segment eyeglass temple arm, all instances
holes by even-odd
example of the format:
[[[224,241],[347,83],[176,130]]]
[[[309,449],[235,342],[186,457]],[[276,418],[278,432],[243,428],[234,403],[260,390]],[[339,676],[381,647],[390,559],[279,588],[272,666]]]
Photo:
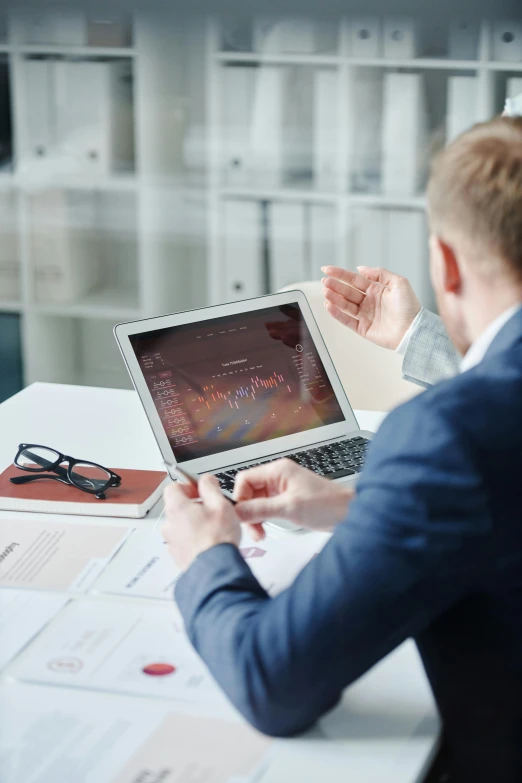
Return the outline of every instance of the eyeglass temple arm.
[[[61,478],[60,476],[49,474],[40,474],[36,475],[29,475],[19,476],[13,477],[9,479],[11,483],[16,484],[23,484],[42,479],[50,479],[60,481],[60,482],[69,484],[70,482],[65,478]]]

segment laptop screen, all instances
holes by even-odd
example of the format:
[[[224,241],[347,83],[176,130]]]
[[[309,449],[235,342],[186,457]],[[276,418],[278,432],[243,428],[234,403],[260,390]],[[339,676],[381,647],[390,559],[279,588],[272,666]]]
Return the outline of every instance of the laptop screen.
[[[222,452],[344,421],[345,418],[298,304],[294,303],[129,336],[130,342],[176,459],[181,462]]]

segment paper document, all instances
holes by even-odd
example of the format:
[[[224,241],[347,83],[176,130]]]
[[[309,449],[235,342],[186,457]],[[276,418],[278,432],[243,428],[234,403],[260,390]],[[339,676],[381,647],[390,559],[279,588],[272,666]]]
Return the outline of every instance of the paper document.
[[[68,524],[30,521],[16,518],[12,520],[0,520],[0,586],[13,587],[24,587],[47,590],[66,590],[72,592],[86,592],[114,554],[129,535],[131,529],[115,526]]]
[[[4,718],[0,735],[0,780],[4,783],[102,783],[191,783],[198,780],[207,783],[227,783],[232,779],[251,780],[268,763],[267,752],[271,744],[269,740],[242,723],[214,720],[193,715],[175,716],[167,703],[62,689],[54,689],[16,684],[0,686],[0,713]]]
[[[0,669],[4,667],[65,605],[69,601],[68,596],[13,589],[0,589]]]
[[[179,613],[175,606],[150,605],[114,601],[109,603],[89,599],[72,602],[14,665],[10,673],[14,679],[36,682],[141,695],[168,699],[181,707],[184,703],[205,705],[214,715],[231,709],[205,666],[194,651],[185,633]]]
[[[141,531],[136,531],[111,563],[95,586],[97,592],[152,598],[172,601],[174,586],[180,574],[160,534]],[[244,534],[241,544],[241,551],[251,569],[260,582],[272,596],[290,585],[299,572],[322,547],[329,536],[322,534],[306,534],[285,539],[269,539],[257,544]]]

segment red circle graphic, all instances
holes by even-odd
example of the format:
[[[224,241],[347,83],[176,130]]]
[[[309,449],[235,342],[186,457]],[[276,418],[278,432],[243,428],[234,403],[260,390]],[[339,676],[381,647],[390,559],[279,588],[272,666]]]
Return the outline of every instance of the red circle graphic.
[[[142,670],[145,674],[152,676],[166,676],[173,673],[177,670],[173,665],[165,663],[153,663],[145,666]]]

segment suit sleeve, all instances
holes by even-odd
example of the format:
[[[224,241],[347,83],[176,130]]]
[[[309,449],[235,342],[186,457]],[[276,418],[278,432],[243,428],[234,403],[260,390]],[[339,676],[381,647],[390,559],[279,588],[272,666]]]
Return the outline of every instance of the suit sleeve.
[[[453,377],[458,373],[460,364],[460,357],[453,345],[439,316],[425,309],[422,309],[418,320],[413,329],[404,355],[402,371],[404,378],[424,387],[428,387],[440,381]]]
[[[338,701],[342,690],[407,638],[415,635],[474,586],[483,565],[490,521],[481,480],[464,445],[454,436],[454,430],[443,418],[429,413],[420,398],[389,416],[371,445],[368,462],[347,518],[338,528],[321,553],[308,564],[289,589],[272,599],[261,588],[235,546],[219,545],[200,555],[176,586],[176,598],[192,643],[232,702],[259,731],[276,736],[289,736],[305,730]]]

